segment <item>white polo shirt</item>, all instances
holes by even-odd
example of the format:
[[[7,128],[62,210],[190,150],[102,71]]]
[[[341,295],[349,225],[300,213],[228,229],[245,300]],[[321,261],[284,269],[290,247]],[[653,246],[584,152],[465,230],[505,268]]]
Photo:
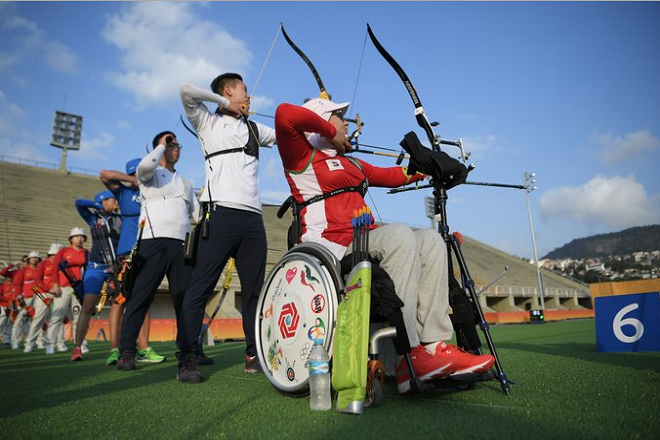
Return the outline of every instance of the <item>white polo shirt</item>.
[[[173,172],[158,164],[167,147],[160,145],[142,159],[137,168],[136,174],[138,181],[142,200],[141,207],[140,221],[146,220],[143,232],[143,239],[156,238],[170,238],[184,240],[186,234],[190,229],[190,218],[198,222],[199,204],[194,194],[193,186],[191,182],[181,177],[176,171]]]
[[[259,197],[258,170],[258,159],[241,152],[234,152],[215,156],[205,161],[206,178],[200,202],[214,202],[221,206],[261,213],[261,203]],[[213,102],[224,108],[229,105],[229,101],[220,95],[189,84],[183,84],[181,88],[181,96],[185,112],[189,120],[199,135],[200,145],[204,156],[220,151],[245,147],[249,138],[249,128],[244,119],[210,112],[203,101]],[[257,122],[259,145],[273,145],[275,141],[275,130]]]

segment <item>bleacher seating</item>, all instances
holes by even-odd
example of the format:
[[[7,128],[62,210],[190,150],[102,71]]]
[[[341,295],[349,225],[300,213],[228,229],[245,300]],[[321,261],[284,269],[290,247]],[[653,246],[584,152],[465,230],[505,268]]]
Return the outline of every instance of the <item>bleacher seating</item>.
[[[65,174],[59,171],[0,161],[0,263],[16,261],[33,249],[45,254],[51,242],[68,243],[68,234],[72,227],[85,225],[73,206],[76,198],[92,199],[95,194],[105,188],[97,177],[72,173]],[[509,267],[508,274],[479,298],[484,311],[520,311],[539,307],[536,302],[537,276],[534,267],[522,260],[464,236],[463,249],[472,276],[479,289],[488,283],[503,271],[504,265]],[[591,299],[588,287],[543,269],[543,276],[546,293],[546,309],[572,309],[591,308]],[[264,206],[264,220],[266,227],[268,242],[267,273],[286,251],[286,236],[290,217],[276,218],[277,206]],[[230,290],[234,292],[234,300],[228,299],[222,308],[220,316],[240,316],[240,283],[235,275]],[[152,309],[152,318],[171,316],[166,280],[163,282],[156,303],[164,302],[168,307]],[[216,303],[212,301],[209,306],[212,311]],[[217,289],[221,290],[222,278]]]

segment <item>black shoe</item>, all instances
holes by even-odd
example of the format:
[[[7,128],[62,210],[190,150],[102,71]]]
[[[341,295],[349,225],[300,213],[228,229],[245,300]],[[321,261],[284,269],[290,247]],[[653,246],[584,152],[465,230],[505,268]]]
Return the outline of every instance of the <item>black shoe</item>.
[[[263,373],[263,371],[258,358],[257,356],[246,356],[246,360],[244,368],[244,372],[249,373]]]
[[[195,355],[189,355],[179,362],[178,366],[177,379],[178,381],[184,383],[200,383],[203,381],[203,377],[199,369],[198,364],[196,360],[197,356]]]
[[[198,353],[200,354],[197,354],[196,361],[198,365],[206,366],[215,364],[213,359],[206,356],[202,353]]]
[[[135,353],[131,353],[123,352],[119,358],[116,365],[116,368],[121,371],[128,371],[136,369]]]

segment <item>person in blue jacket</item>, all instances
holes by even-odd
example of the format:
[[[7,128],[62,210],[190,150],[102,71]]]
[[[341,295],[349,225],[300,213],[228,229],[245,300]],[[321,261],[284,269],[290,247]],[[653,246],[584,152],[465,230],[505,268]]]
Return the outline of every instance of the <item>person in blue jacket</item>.
[[[92,248],[90,252],[83,278],[83,284],[85,293],[75,337],[75,346],[70,361],[79,361],[83,359],[83,352],[82,345],[89,326],[89,320],[95,308],[103,284],[109,277],[113,269],[120,232],[121,222],[120,216],[116,213],[117,207],[117,200],[112,192],[106,190],[97,194],[94,200],[78,199],[74,203],[79,214],[85,221],[90,229],[92,240]]]

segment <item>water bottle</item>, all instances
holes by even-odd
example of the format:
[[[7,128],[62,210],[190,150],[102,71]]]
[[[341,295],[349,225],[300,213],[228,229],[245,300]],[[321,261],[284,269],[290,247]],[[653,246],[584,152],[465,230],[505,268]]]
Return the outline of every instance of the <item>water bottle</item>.
[[[316,339],[309,355],[309,372],[310,394],[310,409],[320,411],[326,411],[331,409],[331,394],[330,390],[331,384],[331,379],[329,369],[329,356],[324,348],[322,339]]]

